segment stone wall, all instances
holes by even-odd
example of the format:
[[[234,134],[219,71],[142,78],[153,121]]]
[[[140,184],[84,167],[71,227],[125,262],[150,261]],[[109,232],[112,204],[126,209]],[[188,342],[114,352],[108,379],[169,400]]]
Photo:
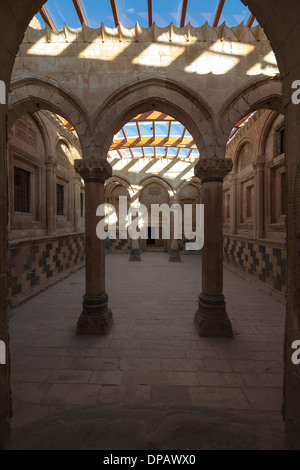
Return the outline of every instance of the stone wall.
[[[274,291],[282,295],[282,301],[285,297],[286,291],[286,249],[285,244],[242,238],[237,236],[225,235],[224,240],[224,261],[228,267],[236,271],[241,272],[251,277],[270,291]]]
[[[38,239],[33,239],[16,242],[10,242],[9,248],[8,279],[10,306],[15,306],[52,284],[73,271],[83,267],[85,259],[84,234],[81,233],[72,235],[49,237]]]

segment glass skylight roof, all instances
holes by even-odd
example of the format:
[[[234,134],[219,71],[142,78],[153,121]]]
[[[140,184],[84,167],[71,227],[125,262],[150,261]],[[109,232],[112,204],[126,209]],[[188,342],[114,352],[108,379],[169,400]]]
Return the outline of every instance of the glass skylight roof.
[[[218,0],[189,0],[187,6],[186,23],[190,22],[192,26],[196,27],[200,27],[207,21],[209,25],[212,25],[214,17],[218,4]]]
[[[161,27],[167,27],[172,21],[175,26],[179,27],[180,23],[182,8],[183,0],[171,0],[167,1],[157,0],[153,0],[153,21]]]
[[[173,118],[169,116],[156,111],[141,114],[137,116],[125,125],[115,136],[109,152],[110,158],[117,158],[121,159],[126,158],[176,158],[191,161],[199,158],[199,154],[192,136],[184,126]]]
[[[97,28],[101,26],[101,23],[104,23],[107,27],[114,28],[115,26],[113,14],[110,2],[109,0],[85,0],[81,2],[84,11],[86,15],[89,26],[93,28]],[[59,0],[60,2],[73,3],[71,0]],[[47,6],[48,1],[45,5]]]
[[[138,0],[48,0],[37,16],[43,28],[46,22],[55,29],[60,30],[66,24],[72,28],[79,28],[83,22],[92,28],[99,28],[103,22],[107,27],[113,28],[121,23],[124,27],[131,28],[138,22],[142,27],[147,28],[154,22],[160,27],[167,27],[172,21],[175,26],[180,27],[190,22],[192,26],[199,27],[207,21],[210,26],[217,26],[225,21],[229,27],[233,27],[244,21],[248,26],[257,25],[254,17],[246,6],[239,0],[190,0],[186,2],[182,0]]]

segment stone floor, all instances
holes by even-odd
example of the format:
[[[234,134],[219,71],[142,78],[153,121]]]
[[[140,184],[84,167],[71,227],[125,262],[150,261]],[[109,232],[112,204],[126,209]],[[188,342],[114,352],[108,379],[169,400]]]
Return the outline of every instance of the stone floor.
[[[285,306],[225,269],[224,289],[234,332],[234,339],[204,339],[198,337],[193,326],[193,319],[201,286],[201,257],[194,255],[182,256],[182,263],[169,263],[166,253],[144,253],[142,263],[129,263],[127,255],[107,255],[107,289],[114,318],[114,324],[109,337],[75,337],[75,328],[84,291],[84,270],[78,272],[13,311],[10,325],[12,360],[12,394],[14,409],[10,449],[158,449],[269,449],[284,448],[284,427],[280,414],[283,374],[282,360]]]

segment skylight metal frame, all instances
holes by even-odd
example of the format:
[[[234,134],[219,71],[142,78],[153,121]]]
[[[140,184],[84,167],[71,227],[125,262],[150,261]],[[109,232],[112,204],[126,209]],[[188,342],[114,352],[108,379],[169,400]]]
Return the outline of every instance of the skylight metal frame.
[[[110,0],[111,2],[111,6],[113,14],[115,25],[117,28],[120,24],[120,20],[119,15],[118,8],[116,0]]]
[[[89,24],[84,10],[83,5],[81,0],[72,0],[74,6],[81,25],[89,26]],[[44,21],[53,31],[57,33],[58,31],[56,24],[48,10],[45,4],[39,11]],[[214,16],[212,27],[218,27],[220,20],[226,1],[231,1],[229,0],[219,0]],[[120,18],[119,13],[118,4],[117,0],[110,0],[115,26],[117,28],[120,24]],[[188,5],[189,5],[188,0],[183,0],[182,4],[182,8],[180,18],[180,27],[183,28],[186,23],[186,17]],[[148,0],[148,20],[149,28],[153,23],[153,0]],[[251,12],[246,24],[247,27],[252,27],[254,22],[257,18]]]
[[[219,0],[219,3],[218,3],[215,15],[212,26],[214,27],[218,27],[219,23],[222,13],[225,4],[225,0]]]
[[[181,13],[180,26],[182,29],[185,25],[186,17],[187,10],[188,0],[183,0],[182,11]]]
[[[56,33],[58,33],[58,31],[54,21],[48,10],[44,4],[41,9],[39,11],[40,14],[45,23]]]
[[[79,19],[82,26],[84,23],[84,25],[89,26],[84,10],[82,5],[81,0],[72,0],[77,13]]]
[[[148,0],[148,19],[149,27],[152,26],[153,22],[153,5],[152,0]]]

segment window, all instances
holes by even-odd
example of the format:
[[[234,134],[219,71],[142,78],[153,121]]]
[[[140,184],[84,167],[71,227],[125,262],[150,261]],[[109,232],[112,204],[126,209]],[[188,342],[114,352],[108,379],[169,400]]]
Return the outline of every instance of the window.
[[[82,193],[80,193],[80,211],[81,217],[84,217],[84,194]]]
[[[285,153],[285,129],[284,127],[280,129],[279,129],[276,134],[276,157]]]
[[[60,184],[57,184],[57,215],[60,216],[64,215],[64,186]]]
[[[27,171],[20,168],[14,167],[14,208],[15,212],[30,213],[30,172]]]
[[[249,218],[253,217],[254,196],[254,186],[248,186],[246,189],[246,217]]]

